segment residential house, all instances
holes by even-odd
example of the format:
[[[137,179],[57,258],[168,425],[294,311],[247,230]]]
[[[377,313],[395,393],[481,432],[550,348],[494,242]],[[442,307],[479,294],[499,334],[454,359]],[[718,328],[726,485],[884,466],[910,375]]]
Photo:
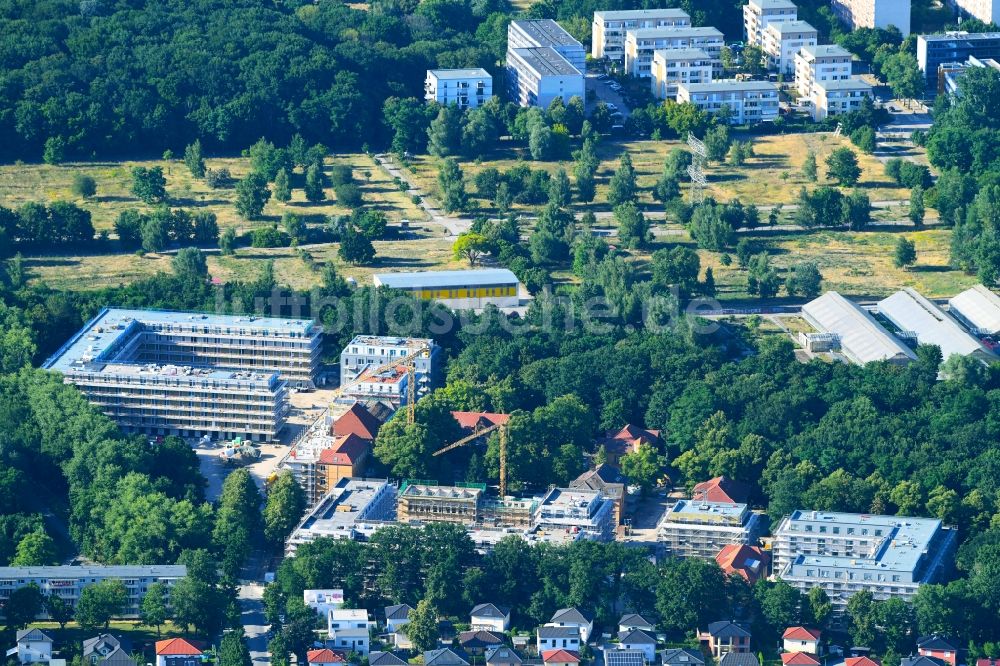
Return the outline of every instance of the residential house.
[[[621,649],[607,649],[603,651],[605,666],[650,666],[642,650]]]
[[[659,27],[677,27],[690,26],[690,16],[682,10],[675,8],[595,11],[592,27],[592,57],[596,59],[607,58],[621,63],[624,59],[624,41],[626,32],[631,29]]]
[[[372,441],[353,434],[349,434],[337,439],[332,447],[322,450],[316,463],[316,489],[313,501],[318,501],[337,485],[340,480],[346,478],[362,478],[371,451]]]
[[[574,651],[562,649],[545,650],[541,654],[542,659],[545,666],[577,666],[580,662],[580,657],[578,653]]]
[[[631,631],[638,630],[650,633],[655,632],[655,625],[638,614],[633,613],[629,613],[622,616],[619,622],[618,629],[619,633],[623,633]]]
[[[372,623],[370,622],[367,609],[358,609],[336,608],[328,611],[328,630],[331,635],[333,631],[343,629],[363,629],[367,631]]]
[[[706,481],[700,482],[693,487],[691,498],[696,501],[713,502],[721,502],[737,504],[749,502],[750,491],[747,485],[724,476],[719,476]]]
[[[326,642],[328,647],[347,653],[354,652],[363,656],[367,656],[370,649],[370,640],[368,628],[346,627],[347,628],[334,629],[330,630],[328,638]]]
[[[821,640],[822,632],[817,629],[808,628],[800,626],[788,627],[784,632],[782,637],[783,641],[783,649],[787,652],[803,652],[818,656],[822,654],[822,647]]]
[[[575,627],[543,625],[537,628],[536,647],[539,654],[545,650],[563,649],[575,651],[579,651],[581,646],[581,642],[579,629]]]
[[[724,107],[728,109],[730,124],[751,124],[772,121],[778,117],[779,93],[776,85],[766,81],[747,81],[731,79],[720,79],[707,83],[679,83],[676,101],[680,103],[690,103],[705,112],[716,114],[721,112]]]
[[[449,648],[442,648],[429,651],[423,653],[424,666],[469,666],[469,662],[459,653]]]
[[[331,666],[334,664],[343,664],[348,662],[343,654],[327,648],[310,650],[307,653],[307,661],[310,666]]]
[[[699,641],[705,644],[710,654],[718,660],[729,653],[748,653],[750,649],[751,632],[741,624],[731,621],[718,621],[709,624],[706,631],[698,631],[697,636]]]
[[[662,666],[705,666],[704,656],[699,652],[694,651],[682,648],[673,648],[662,651],[661,655],[661,660]]]
[[[481,603],[474,607],[470,614],[470,629],[481,629],[499,632],[505,632],[509,629],[510,623],[510,609],[506,607],[502,607],[491,603]]]
[[[820,666],[820,661],[812,654],[805,652],[784,652],[780,655],[783,666]]]
[[[396,655],[395,653],[386,651],[372,651],[369,655],[369,666],[406,666],[408,662]]]
[[[488,649],[504,644],[504,638],[503,633],[480,629],[461,632],[458,638],[459,645],[465,653],[474,656],[484,655]]]
[[[16,631],[16,646],[6,651],[6,658],[16,657],[17,661],[22,664],[28,664],[42,662],[49,662],[52,658],[53,639],[41,630],[37,629],[25,629]]]
[[[818,31],[808,23],[800,20],[786,22],[770,23],[764,31],[762,39],[762,49],[767,54],[770,67],[785,75],[794,75],[795,61],[795,55],[804,47],[817,46]]]
[[[330,611],[342,607],[344,602],[343,589],[308,589],[303,591],[303,601],[306,606],[314,609],[320,616],[327,617]]]
[[[937,635],[918,637],[917,642],[918,654],[922,656],[936,658],[951,666],[956,666],[957,662],[959,649],[955,642]]]
[[[593,469],[585,472],[571,482],[569,487],[573,489],[580,489],[595,490],[614,502],[614,519],[616,525],[620,525],[624,515],[632,511],[636,495],[627,492],[627,479],[614,467],[606,463],[602,463]]]
[[[745,653],[730,652],[724,655],[719,661],[719,666],[761,666],[760,662],[755,654],[749,652]]]
[[[936,658],[918,655],[910,655],[912,656],[902,658],[899,666],[945,666],[944,662]]]
[[[676,98],[679,83],[697,83],[712,81],[714,63],[711,57],[701,48],[670,48],[654,50],[650,68],[650,83],[653,94],[657,99],[672,100]]]
[[[621,457],[629,453],[637,451],[642,444],[648,444],[655,447],[659,444],[661,437],[661,431],[641,428],[632,424],[627,424],[617,431],[609,431],[604,438],[597,441],[598,447],[604,446],[608,464],[618,466]]]
[[[547,626],[554,627],[574,627],[578,629],[581,640],[584,644],[588,641],[593,629],[593,617],[588,613],[586,613],[576,608],[566,608],[557,610],[547,624]]]
[[[743,8],[744,26],[744,33],[748,44],[760,46],[763,32],[770,22],[797,21],[797,6],[790,0],[750,0]]]
[[[425,81],[425,100],[437,102],[443,106],[456,105],[462,110],[478,108],[493,97],[493,85],[492,76],[485,70],[481,68],[469,68],[467,69],[445,69],[427,70]]]
[[[203,655],[202,650],[183,638],[172,638],[155,642],[156,666],[199,666],[202,661]]]
[[[761,578],[766,576],[770,558],[769,554],[760,547],[743,544],[728,544],[720,550],[715,559],[726,575],[738,575],[752,585]]]
[[[519,653],[512,648],[502,645],[489,648],[485,654],[486,666],[522,666],[523,660]]]
[[[395,647],[403,649],[408,649],[412,647],[412,643],[406,635],[407,634],[399,629],[409,622],[409,613],[415,609],[407,604],[400,604],[391,606],[385,608],[386,628],[387,633],[392,635]]]
[[[361,403],[355,402],[345,413],[335,420],[332,426],[332,434],[336,437],[345,437],[352,434],[363,439],[374,441],[381,426],[382,422],[376,417]]]
[[[619,634],[619,641],[616,647],[621,649],[642,651],[647,662],[651,662],[655,661],[656,653],[656,639],[645,632],[637,629],[625,632]]]
[[[101,634],[96,637],[84,640],[82,654],[84,662],[96,666],[136,666],[136,662],[129,653],[129,646],[110,634]]]
[[[844,666],[881,666],[881,661],[865,656],[859,656],[855,657],[846,658],[844,662]]]

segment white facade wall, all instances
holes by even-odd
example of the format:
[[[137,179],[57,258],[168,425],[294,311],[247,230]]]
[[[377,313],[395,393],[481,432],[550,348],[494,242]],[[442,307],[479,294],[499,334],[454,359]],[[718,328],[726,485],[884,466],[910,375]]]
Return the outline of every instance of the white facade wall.
[[[810,98],[810,111],[814,120],[819,121],[829,116],[839,115],[860,109],[865,98],[872,96],[872,86],[859,78],[855,78],[848,81],[828,82],[827,84],[817,83],[813,85],[813,93]]]
[[[444,105],[456,104],[460,109],[467,109],[478,108],[493,96],[492,76],[483,69],[477,70],[428,70],[425,81],[425,99]]]
[[[686,27],[691,25],[690,18],[682,9],[651,9],[649,10],[635,10],[600,12],[595,12],[592,27],[592,36],[591,54],[594,59],[606,58],[624,63],[624,45],[626,32],[631,29],[671,27]]]
[[[650,74],[652,93],[659,99],[676,99],[678,83],[706,83],[711,81],[713,68],[712,61],[704,51],[685,49],[654,51]]]
[[[814,82],[824,83],[830,81],[850,80],[852,69],[852,57],[850,53],[839,47],[832,48],[822,46],[818,46],[812,49],[801,49],[794,57],[795,84],[799,96],[809,98],[812,93],[812,87]]]
[[[1000,0],[952,0],[952,3],[961,14],[967,15],[978,19],[986,23],[994,23],[1000,20]]]
[[[910,33],[910,22],[911,4],[910,0],[831,0],[832,8],[839,18],[852,28],[887,28],[893,25],[900,30],[904,37]]]
[[[778,115],[779,95],[777,87],[771,83],[753,81],[747,82],[732,80],[723,80],[705,84],[679,84],[676,101],[680,103],[692,103],[700,109],[710,113],[718,113],[723,106],[728,106],[732,114],[732,124],[748,124],[774,120]]]
[[[653,55],[658,50],[685,49],[699,49],[706,53],[712,61],[713,72],[721,72],[721,50],[725,44],[723,34],[712,27],[697,27],[693,28],[678,28],[631,30],[627,32],[625,40],[625,71],[633,76],[651,77]]]
[[[807,23],[797,21],[784,23],[772,23],[763,32],[762,47],[768,58],[770,67],[782,74],[790,75],[794,73],[794,58],[802,47],[816,46],[818,34],[815,29]]]
[[[770,23],[793,21],[797,20],[797,7],[791,2],[776,2],[772,0],[752,0],[747,4],[743,6],[744,30],[747,45],[761,46],[763,32]]]

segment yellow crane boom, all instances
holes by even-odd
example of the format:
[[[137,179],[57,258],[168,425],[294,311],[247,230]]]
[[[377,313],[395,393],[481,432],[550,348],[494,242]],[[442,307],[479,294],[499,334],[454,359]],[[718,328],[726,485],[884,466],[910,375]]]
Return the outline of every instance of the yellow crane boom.
[[[465,445],[493,431],[499,431],[500,446],[499,457],[499,494],[501,498],[506,497],[507,483],[506,475],[507,459],[507,423],[505,422],[476,430],[471,434],[447,445],[433,452],[431,456],[438,456],[447,452]]]

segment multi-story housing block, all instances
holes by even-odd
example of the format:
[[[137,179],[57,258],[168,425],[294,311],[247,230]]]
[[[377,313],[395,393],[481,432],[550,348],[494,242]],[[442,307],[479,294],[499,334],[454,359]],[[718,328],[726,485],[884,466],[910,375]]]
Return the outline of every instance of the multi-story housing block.
[[[812,45],[802,47],[794,57],[795,84],[799,97],[807,98],[811,96],[813,83],[820,82],[847,80],[852,76],[852,53],[838,45]]]
[[[651,68],[651,85],[654,96],[660,99],[666,99],[675,100],[677,93],[677,87],[679,83],[703,83],[712,81],[713,61],[704,50],[696,49],[672,49],[658,50],[654,52]]]
[[[321,501],[308,512],[286,541],[286,555],[292,556],[299,545],[321,538],[365,540],[382,525],[391,524],[396,514],[396,488],[383,479],[365,479],[351,478],[341,480]]]
[[[456,104],[460,109],[470,109],[479,107],[493,96],[492,83],[492,77],[485,69],[479,68],[469,69],[442,69],[428,70],[425,81],[425,99],[444,105]]]
[[[1000,32],[986,33],[970,33],[961,31],[929,35],[918,35],[917,40],[917,59],[920,70],[924,73],[927,83],[927,90],[933,94],[938,80],[939,67],[947,63],[965,63],[971,56],[983,62],[988,59],[1000,59]]]
[[[422,397],[437,383],[440,370],[440,348],[432,339],[358,335],[343,350],[340,357],[340,380],[344,396],[362,399],[392,395],[397,401],[406,397],[406,366],[409,362],[392,367],[381,373],[372,375],[370,371],[417,354],[413,360],[416,398]]]
[[[784,22],[772,22],[763,30],[762,45],[763,51],[767,54],[769,66],[784,75],[794,74],[795,62],[795,57],[803,47],[817,46],[818,31],[807,22],[797,20]]]
[[[865,99],[872,97],[872,86],[859,77],[851,77],[846,80],[835,80],[814,83],[812,87],[812,94],[809,99],[810,112],[814,120],[819,121],[829,116],[839,115],[860,109]]]
[[[59,566],[0,567],[0,607],[4,604],[13,591],[31,584],[36,585],[44,596],[56,595],[73,608],[85,587],[107,580],[118,580],[124,584],[126,591],[126,603],[119,618],[138,618],[141,602],[152,583],[162,583],[166,589],[168,604],[170,591],[175,583],[186,576],[187,570],[185,565],[117,566],[85,565]],[[44,619],[48,617],[43,609],[37,619]]]
[[[747,44],[751,45],[760,46],[763,36],[763,32],[770,23],[777,22],[793,21],[797,20],[797,6],[790,0],[749,0],[748,4],[743,6],[744,29]]]
[[[678,8],[664,8],[660,9],[647,9],[612,11],[598,11],[594,13],[592,29],[592,57],[596,59],[605,58],[624,63],[624,45],[626,31],[633,29],[671,27],[686,27],[691,25],[690,17],[686,12]]]
[[[534,525],[537,530],[547,531],[560,530],[584,533],[596,540],[607,541],[612,538],[615,526],[613,501],[605,497],[598,491],[582,489],[553,488],[543,497],[535,510]]]
[[[960,15],[972,17],[977,19],[985,23],[995,23],[1000,22],[1000,0],[949,0],[949,3],[957,10]]]
[[[585,97],[584,75],[586,68],[584,47],[552,19],[538,20],[513,20],[508,27],[508,47],[506,61],[508,95],[522,106],[534,106],[547,107],[557,96],[566,100],[574,96]]]
[[[718,113],[725,105],[731,113],[730,122],[736,124],[750,124],[773,120],[778,117],[779,95],[777,87],[773,83],[762,81],[743,81],[726,79],[703,83],[679,84],[676,101],[680,103],[690,103],[709,113]]]
[[[706,53],[712,61],[714,72],[721,72],[721,50],[725,44],[723,34],[714,27],[679,27],[677,28],[649,28],[628,30],[625,39],[625,71],[632,76],[651,76],[653,56],[658,49],[699,49]]]
[[[732,544],[755,545],[764,529],[764,521],[762,516],[750,510],[746,504],[737,504],[688,500],[680,500],[664,514],[657,528],[657,539],[663,546],[667,554],[679,557],[694,557],[713,560],[724,546]]]
[[[274,439],[283,426],[287,411],[287,385],[313,386],[318,371],[323,328],[309,320],[299,320],[105,308],[42,366],[63,373],[65,382],[77,385],[89,400],[126,430],[156,435],[196,436],[211,433],[226,437],[245,436],[254,439]]]
[[[831,6],[838,18],[852,28],[887,28],[894,26],[899,29],[904,37],[910,33],[911,0],[832,0]]]
[[[804,593],[818,586],[826,591],[837,612],[844,610],[850,597],[862,590],[869,590],[877,601],[895,597],[912,600],[920,585],[939,581],[949,572],[957,541],[956,531],[935,519],[809,511],[796,511],[783,519],[774,534],[773,546],[775,575]]]

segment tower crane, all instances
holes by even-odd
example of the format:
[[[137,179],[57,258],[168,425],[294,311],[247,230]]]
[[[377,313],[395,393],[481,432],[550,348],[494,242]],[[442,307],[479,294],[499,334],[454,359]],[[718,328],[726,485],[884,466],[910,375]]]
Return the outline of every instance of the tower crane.
[[[427,358],[431,354],[428,347],[424,346],[404,356],[374,367],[367,366],[352,380],[334,390],[331,402],[335,401],[349,388],[361,383],[365,378],[402,366],[406,367],[407,375],[407,423],[412,424],[415,420],[416,386],[416,362],[418,358]]]
[[[465,445],[493,431],[499,431],[499,494],[501,499],[506,496],[507,484],[507,421],[482,428],[476,428],[473,433],[443,447],[432,453],[435,457]]]

